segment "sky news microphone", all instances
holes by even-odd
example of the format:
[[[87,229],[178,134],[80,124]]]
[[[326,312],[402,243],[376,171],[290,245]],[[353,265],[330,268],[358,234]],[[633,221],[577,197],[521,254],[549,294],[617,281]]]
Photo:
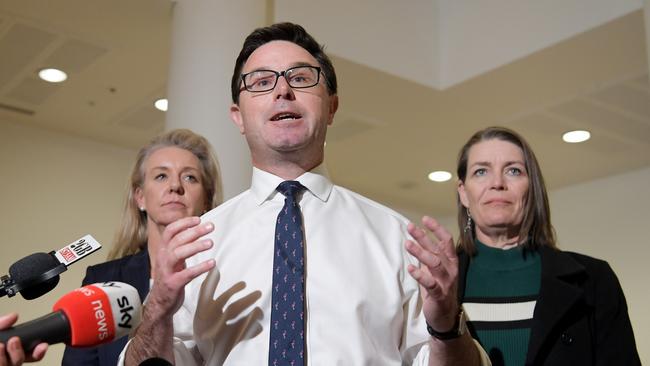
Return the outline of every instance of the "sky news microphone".
[[[141,315],[141,302],[137,290],[131,285],[120,282],[105,282],[85,286],[74,290],[63,296],[54,304],[52,313],[5,330],[0,331],[0,342],[5,344],[11,337],[18,336],[25,351],[30,353],[39,343],[46,343],[50,344],[63,343],[73,347],[88,347],[110,342],[128,334],[133,328],[139,324]]]
[[[69,265],[93,253],[102,247],[91,235],[87,235],[80,239],[55,252],[45,253],[41,252],[32,254],[12,264],[9,269],[9,275],[2,276],[0,279],[0,297],[7,295],[11,297],[20,292],[23,297],[27,300],[35,299],[55,288],[59,281],[59,274],[65,271]]]

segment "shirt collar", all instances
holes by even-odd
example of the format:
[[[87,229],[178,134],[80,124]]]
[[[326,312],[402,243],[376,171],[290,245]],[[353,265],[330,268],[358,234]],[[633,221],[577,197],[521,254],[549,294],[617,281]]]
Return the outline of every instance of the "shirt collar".
[[[323,163],[310,171],[303,174],[294,180],[299,181],[310,192],[319,199],[324,202],[328,200],[334,184],[329,179],[327,171]],[[267,200],[271,199],[276,193],[276,189],[279,184],[285,180],[273,174],[254,167],[253,171],[251,187],[251,192],[255,198],[255,202],[260,205]]]

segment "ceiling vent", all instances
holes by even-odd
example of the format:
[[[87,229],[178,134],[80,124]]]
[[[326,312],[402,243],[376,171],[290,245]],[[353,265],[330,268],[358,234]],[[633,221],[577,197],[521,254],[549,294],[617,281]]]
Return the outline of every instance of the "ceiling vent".
[[[9,112],[14,113],[30,116],[34,115],[36,113],[32,110],[31,110],[19,107],[0,103],[0,110]]]
[[[6,85],[29,66],[34,64],[35,60],[43,51],[48,45],[56,39],[56,35],[52,33],[34,27],[19,23],[15,23],[0,39],[0,72],[0,88]]]
[[[118,125],[144,131],[155,131],[162,130],[164,127],[165,114],[164,113],[153,108],[153,105],[147,104],[148,105],[141,106],[137,108],[117,122]]]

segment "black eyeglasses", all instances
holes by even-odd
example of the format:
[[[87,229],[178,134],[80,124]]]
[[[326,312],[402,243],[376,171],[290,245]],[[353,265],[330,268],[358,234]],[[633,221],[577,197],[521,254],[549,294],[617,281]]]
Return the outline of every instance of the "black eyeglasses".
[[[308,66],[298,66],[290,68],[284,71],[279,72],[272,70],[257,70],[241,75],[245,90],[251,92],[266,92],[274,89],[280,76],[284,77],[290,87],[297,89],[313,87],[318,84],[321,72],[321,67]]]

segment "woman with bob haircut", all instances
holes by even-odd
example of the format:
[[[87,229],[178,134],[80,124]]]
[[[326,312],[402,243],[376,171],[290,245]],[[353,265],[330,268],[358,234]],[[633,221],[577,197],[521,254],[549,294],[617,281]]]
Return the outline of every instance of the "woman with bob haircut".
[[[460,150],[457,167],[458,180],[457,199],[460,236],[458,241],[459,267],[458,297],[468,321],[468,328],[490,356],[493,365],[640,365],[639,358],[623,292],[615,274],[606,262],[585,255],[558,250],[551,220],[547,191],[537,159],[527,142],[514,131],[501,127],[489,127],[474,134]]]

